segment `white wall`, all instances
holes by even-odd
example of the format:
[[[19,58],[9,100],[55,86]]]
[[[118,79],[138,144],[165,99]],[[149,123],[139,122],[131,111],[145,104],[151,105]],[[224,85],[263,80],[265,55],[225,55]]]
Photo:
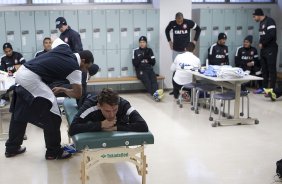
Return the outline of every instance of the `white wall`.
[[[165,82],[165,87],[168,88],[172,88],[172,71],[171,73],[170,68],[172,61],[172,51],[171,51],[165,35],[165,29],[169,22],[170,21],[175,19],[175,14],[178,12],[182,12],[184,15],[184,17],[190,19],[192,10],[191,7],[191,0],[178,0],[174,1],[170,0],[161,0],[160,3],[160,62],[160,73],[166,77]]]

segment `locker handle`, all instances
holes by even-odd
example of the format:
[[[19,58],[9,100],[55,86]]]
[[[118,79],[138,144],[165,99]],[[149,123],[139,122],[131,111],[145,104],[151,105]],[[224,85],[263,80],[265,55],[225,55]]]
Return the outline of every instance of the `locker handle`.
[[[207,30],[207,27],[201,27],[201,30]]]
[[[42,30],[38,30],[37,29],[36,34],[44,34],[44,31]]]
[[[121,32],[127,32],[127,28],[121,28]]]
[[[214,26],[213,29],[214,30],[219,30],[219,27],[218,26]]]
[[[94,31],[92,32],[96,33],[100,32],[100,29],[98,28],[96,28],[92,30]]]
[[[22,35],[26,35],[30,33],[29,32],[28,30],[24,30],[23,32],[22,30]]]
[[[109,28],[108,27],[107,32],[114,32],[114,28]]]
[[[237,30],[242,30],[244,28],[241,26],[237,26]]]
[[[54,29],[56,30],[51,30],[51,34],[55,34],[58,33],[58,30]]]
[[[148,26],[147,31],[154,31],[154,28],[153,27],[149,27]]]
[[[134,28],[134,32],[138,32],[141,31],[141,28]]]
[[[110,72],[115,71],[115,68],[113,67],[109,67],[111,68],[108,68],[109,73]]]
[[[232,27],[229,26],[225,27],[226,32],[227,30],[231,30],[231,28]]]
[[[121,71],[128,71],[128,67],[122,67]]]
[[[7,35],[14,35],[14,31],[7,31]]]
[[[86,29],[80,29],[80,33],[85,33],[86,31]]]
[[[253,30],[254,28],[254,26],[248,26],[248,30]]]

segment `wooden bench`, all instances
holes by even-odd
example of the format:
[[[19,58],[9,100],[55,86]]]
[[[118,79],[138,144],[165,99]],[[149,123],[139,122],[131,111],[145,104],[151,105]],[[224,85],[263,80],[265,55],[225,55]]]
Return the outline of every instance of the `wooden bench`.
[[[91,78],[88,81],[87,85],[102,85],[119,84],[128,84],[137,83],[141,83],[141,81],[135,76],[127,76],[129,77],[125,77],[107,78]],[[161,83],[160,89],[163,89],[164,87],[164,81],[165,77],[163,76],[157,76],[157,81]]]
[[[142,176],[142,184],[146,183],[147,166],[145,153],[144,152],[145,145],[154,143],[154,135],[150,132],[134,132],[114,131],[112,132],[103,131],[99,132],[94,132],[80,133],[75,135],[71,137],[75,146],[76,150],[82,151],[81,170],[81,176],[82,184],[86,184],[86,183],[89,178],[89,173],[93,168],[99,164],[104,163],[112,163],[125,161],[133,163],[137,167],[138,174]],[[63,107],[65,111],[67,121],[69,125],[72,123],[73,119],[77,112],[77,108],[76,101],[73,99],[66,98],[63,103]]]

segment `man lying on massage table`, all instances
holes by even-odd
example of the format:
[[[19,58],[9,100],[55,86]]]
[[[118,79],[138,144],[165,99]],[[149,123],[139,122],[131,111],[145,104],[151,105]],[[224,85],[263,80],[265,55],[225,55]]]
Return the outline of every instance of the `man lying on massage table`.
[[[108,131],[121,131],[144,132],[148,132],[148,127],[145,121],[137,111],[132,107],[128,101],[119,96],[116,92],[111,89],[103,89],[98,96],[90,96],[86,98],[83,104],[79,109],[72,122],[69,129],[69,135],[72,136],[76,134],[85,132]]]

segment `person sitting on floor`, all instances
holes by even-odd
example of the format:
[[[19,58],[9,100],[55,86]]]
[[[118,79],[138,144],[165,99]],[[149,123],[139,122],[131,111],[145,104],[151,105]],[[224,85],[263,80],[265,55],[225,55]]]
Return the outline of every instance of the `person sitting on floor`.
[[[105,88],[97,95],[88,96],[85,100],[83,104],[78,110],[78,112],[75,116],[71,125],[69,129],[69,135],[72,136],[76,134],[85,132],[108,131],[123,131],[144,132],[148,132],[148,127],[146,122],[137,111],[132,107],[128,101],[118,95],[118,93],[109,88]]]
[[[155,101],[159,101],[163,98],[164,94],[163,95],[163,90],[158,89],[157,77],[153,69],[154,64],[155,65],[156,61],[152,49],[147,47],[147,39],[144,35],[139,38],[139,48],[136,48],[133,52],[133,56],[132,61],[136,71],[137,78],[142,81],[147,91],[154,97]]]
[[[174,98],[178,100],[179,94],[180,96],[179,91],[182,87],[184,85],[192,82],[192,74],[187,71],[193,68],[199,68],[201,67],[201,63],[199,58],[193,54],[193,53],[195,49],[195,45],[193,42],[189,42],[185,50],[187,51],[183,53],[178,55],[177,55],[174,61],[171,66],[171,71],[175,72],[175,74],[173,78],[173,90]]]
[[[244,39],[243,46],[238,47],[235,56],[235,66],[238,67],[242,68],[244,72],[249,71],[247,72],[251,75],[261,76],[261,67],[258,54],[257,49],[251,45],[253,40],[253,36],[249,35]],[[246,87],[249,83],[247,84],[242,84],[242,90],[245,91],[247,90]],[[259,87],[263,86],[262,85],[261,81],[258,82]]]

